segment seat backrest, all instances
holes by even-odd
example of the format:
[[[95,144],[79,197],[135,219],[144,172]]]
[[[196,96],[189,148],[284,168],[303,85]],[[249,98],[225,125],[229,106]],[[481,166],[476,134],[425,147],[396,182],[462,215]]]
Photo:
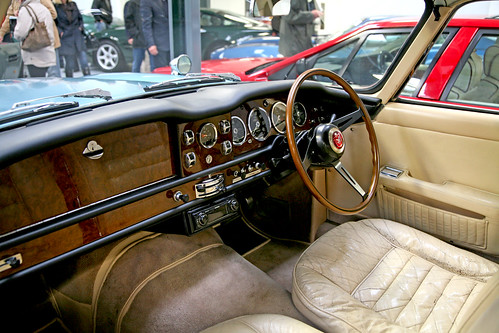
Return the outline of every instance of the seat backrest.
[[[483,65],[481,57],[474,51],[470,55],[462,69],[452,88],[448,98],[451,99],[459,99],[463,94],[467,92],[471,89],[477,86],[482,78],[483,70]]]

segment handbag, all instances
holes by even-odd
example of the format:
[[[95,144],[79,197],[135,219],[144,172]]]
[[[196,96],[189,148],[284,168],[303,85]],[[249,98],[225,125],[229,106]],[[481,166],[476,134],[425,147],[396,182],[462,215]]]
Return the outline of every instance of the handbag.
[[[25,7],[32,19],[34,23],[34,25],[22,43],[21,47],[23,50],[32,52],[51,45],[51,42],[44,22],[39,22],[37,17],[32,8],[28,5]]]

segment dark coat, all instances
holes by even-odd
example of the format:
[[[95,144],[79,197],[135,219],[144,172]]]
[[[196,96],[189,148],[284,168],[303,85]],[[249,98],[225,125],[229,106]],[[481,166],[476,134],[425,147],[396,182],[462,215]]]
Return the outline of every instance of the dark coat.
[[[129,0],[125,5],[124,9],[124,13],[125,27],[128,38],[133,38],[133,48],[146,48],[146,42],[142,30],[142,21],[140,13],[140,0]]]
[[[148,48],[153,45],[156,45],[157,49],[163,51],[169,51],[169,29],[168,6],[168,2],[165,0],[140,0],[140,11],[142,18],[142,24],[143,32],[146,42]]]
[[[86,50],[83,32],[84,31],[83,20],[80,12],[75,2],[68,2],[66,5],[62,4],[56,4],[57,18],[57,25],[59,32],[61,43],[59,50],[60,55],[73,55],[78,54],[82,51]],[[69,11],[70,15],[67,15]]]
[[[306,0],[291,0],[290,5],[290,10],[289,14],[281,18],[279,33],[280,37],[279,46],[279,52],[286,57],[296,54],[312,47],[313,46],[311,38],[313,34],[314,30],[313,22],[315,18],[311,11],[310,12]]]

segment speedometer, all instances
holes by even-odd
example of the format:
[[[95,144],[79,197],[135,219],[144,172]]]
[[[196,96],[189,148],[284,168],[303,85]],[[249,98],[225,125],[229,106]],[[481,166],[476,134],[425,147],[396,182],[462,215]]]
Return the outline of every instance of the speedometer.
[[[251,134],[255,139],[259,141],[263,141],[269,136],[271,127],[271,122],[269,117],[267,113],[262,107],[252,109],[248,117],[248,126]]]
[[[205,148],[211,148],[216,144],[218,133],[215,125],[211,123],[205,123],[207,124],[203,124],[199,131],[198,135],[198,139],[201,146]]]

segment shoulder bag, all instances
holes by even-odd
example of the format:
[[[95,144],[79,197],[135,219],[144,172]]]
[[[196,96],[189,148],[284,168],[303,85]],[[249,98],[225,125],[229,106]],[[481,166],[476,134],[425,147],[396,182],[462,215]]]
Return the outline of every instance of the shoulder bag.
[[[32,52],[51,45],[51,42],[44,22],[39,22],[35,12],[33,10],[29,5],[25,6],[25,7],[32,19],[34,23],[33,28],[29,32],[27,36],[22,43],[21,49]]]

